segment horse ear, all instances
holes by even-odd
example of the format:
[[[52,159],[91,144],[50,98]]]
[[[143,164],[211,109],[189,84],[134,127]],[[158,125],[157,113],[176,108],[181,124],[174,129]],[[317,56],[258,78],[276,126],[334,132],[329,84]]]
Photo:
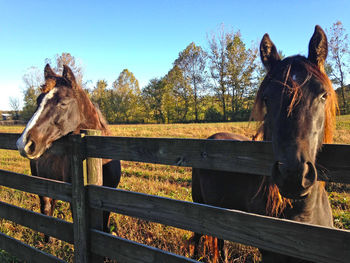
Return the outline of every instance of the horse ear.
[[[63,72],[62,76],[69,81],[73,88],[76,88],[77,86],[74,74],[70,68],[69,66],[65,65],[63,65]]]
[[[55,77],[56,75],[52,69],[49,64],[46,64],[45,68],[44,69],[44,75],[46,81],[47,79]]]
[[[309,51],[308,60],[313,63],[323,72],[324,72],[324,65],[328,52],[328,44],[326,35],[322,28],[316,24],[314,33],[309,43]]]
[[[260,44],[260,54],[262,62],[266,69],[269,71],[273,68],[276,63],[281,60],[276,48],[274,44],[271,40],[268,34],[265,34],[262,39],[261,43]]]

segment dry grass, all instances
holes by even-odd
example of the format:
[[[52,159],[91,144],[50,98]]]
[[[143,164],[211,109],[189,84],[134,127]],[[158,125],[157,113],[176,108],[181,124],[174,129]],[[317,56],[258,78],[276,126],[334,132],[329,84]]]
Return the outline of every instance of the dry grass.
[[[122,162],[122,177],[119,187],[123,189],[182,200],[191,201],[191,169],[187,168],[132,162]],[[191,236],[191,232],[183,230],[117,214],[112,214],[110,228],[111,233],[135,241],[153,246],[182,255],[189,256],[188,241]],[[114,136],[141,137],[205,138],[217,132],[230,132],[242,134],[251,137],[256,129],[255,123],[241,123],[190,124],[152,125],[115,125],[109,126]],[[0,220],[0,231],[50,253],[72,263],[72,256],[73,246],[55,239],[51,244],[45,244],[41,234],[26,228],[5,220]],[[39,211],[39,201],[37,196],[0,186],[0,200],[34,211]],[[335,217],[335,223],[337,227],[346,228],[350,225],[349,220],[350,194],[331,192],[330,197]],[[0,169],[8,170],[26,174],[30,174],[29,161],[23,158],[15,151],[0,150]],[[256,249],[229,242],[228,247],[231,262],[258,262],[259,255]],[[350,144],[350,116],[340,116],[335,135],[335,143],[343,143]],[[71,221],[72,220],[68,204],[59,201],[55,212],[55,216]],[[9,132],[18,133],[23,130],[24,126],[0,126],[0,132]],[[5,253],[0,253],[0,262],[15,262],[17,261]]]

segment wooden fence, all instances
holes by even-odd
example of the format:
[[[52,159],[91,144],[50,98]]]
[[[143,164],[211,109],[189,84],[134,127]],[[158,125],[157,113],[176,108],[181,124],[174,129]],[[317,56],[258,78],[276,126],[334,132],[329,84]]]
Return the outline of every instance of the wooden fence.
[[[138,138],[72,135],[54,145],[55,151],[64,151],[71,155],[72,175],[72,184],[29,176],[0,170],[0,184],[9,187],[70,202],[73,210],[74,224],[0,202],[0,217],[68,242],[74,244],[74,262],[96,262],[96,258],[104,256],[124,262],[197,262],[190,259],[102,232],[99,220],[101,209],[213,236],[316,262],[350,262],[350,231],[340,230],[252,214],[235,210],[224,209],[210,206],[88,184],[84,167],[84,158],[106,158],[209,169],[239,172],[269,176],[272,162],[272,150],[270,142],[243,142],[187,139]],[[323,168],[320,173],[325,174],[331,182],[350,183],[350,145],[325,145],[319,154],[318,162]],[[23,243],[4,234],[0,234],[0,248],[18,257],[31,262],[64,262],[55,257]],[[20,134],[0,134],[0,149],[16,150],[15,143]]]

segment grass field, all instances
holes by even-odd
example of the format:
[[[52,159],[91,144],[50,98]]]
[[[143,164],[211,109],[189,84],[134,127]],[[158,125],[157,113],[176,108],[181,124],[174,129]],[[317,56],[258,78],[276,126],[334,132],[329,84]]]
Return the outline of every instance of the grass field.
[[[119,187],[123,189],[177,199],[191,201],[191,169],[187,168],[131,162],[122,162],[122,177]],[[125,216],[114,213],[111,219],[110,230],[112,234],[153,246],[182,255],[189,256],[188,241],[191,236],[191,232],[186,231]],[[254,123],[243,122],[238,123],[192,124],[150,125],[110,125],[111,133],[116,136],[141,137],[205,138],[216,132],[226,131],[252,136],[256,128]],[[55,239],[51,244],[45,244],[41,234],[11,222],[0,219],[0,231],[50,253],[71,263],[73,246]],[[335,226],[339,228],[350,229],[350,192],[348,187],[337,185],[328,185],[329,196],[332,206]],[[0,200],[34,211],[39,211],[39,198],[35,195],[4,187],[0,187]],[[0,169],[8,170],[20,173],[30,174],[29,161],[23,158],[15,151],[0,150]],[[259,255],[255,249],[232,243],[229,243],[230,262],[258,262]],[[338,116],[337,128],[334,138],[334,143],[341,143],[350,144],[350,116]],[[69,207],[65,202],[58,201],[54,216],[70,221],[72,220]],[[24,126],[0,126],[0,132],[7,132],[18,133],[23,130]],[[0,256],[0,262],[18,262],[4,251]]]

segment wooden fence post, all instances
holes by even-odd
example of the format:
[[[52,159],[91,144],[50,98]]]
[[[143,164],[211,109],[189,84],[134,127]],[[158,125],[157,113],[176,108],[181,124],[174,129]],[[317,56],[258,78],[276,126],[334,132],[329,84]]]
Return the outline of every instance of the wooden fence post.
[[[86,205],[87,205],[86,201],[85,186],[87,181],[86,174],[84,174],[83,162],[84,158],[84,150],[82,142],[82,135],[73,135],[69,137],[69,141],[71,144],[70,161],[71,167],[72,189],[72,201],[71,203],[73,216],[74,244],[74,262],[81,263],[89,263],[88,234],[88,218],[86,215]]]
[[[84,169],[86,169],[87,179],[87,184],[90,185],[90,184],[102,186],[103,184],[103,180],[102,159],[100,158],[87,158],[84,164]],[[103,212],[104,211],[92,208],[88,208],[89,222],[89,228],[98,230],[103,231]],[[85,135],[99,136],[103,133],[99,130],[92,130],[81,130],[81,133]],[[90,256],[90,262],[99,262],[104,263],[104,257],[91,253]]]

